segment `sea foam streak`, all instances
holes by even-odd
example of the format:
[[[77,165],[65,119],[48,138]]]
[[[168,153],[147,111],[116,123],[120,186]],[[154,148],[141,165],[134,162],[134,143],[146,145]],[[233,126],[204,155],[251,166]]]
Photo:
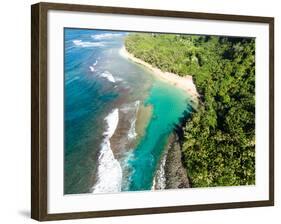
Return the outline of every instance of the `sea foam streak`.
[[[105,34],[101,34],[91,35],[92,38],[96,40],[106,39],[110,39],[114,37],[118,37],[123,35],[121,34],[107,33],[103,33]]]
[[[99,76],[105,78],[109,81],[114,83],[115,81],[115,79],[111,73],[107,71],[104,72]]]
[[[160,165],[157,171],[156,172],[155,176],[153,180],[153,183],[152,190],[160,190],[165,189],[166,185],[165,168],[166,161],[167,157],[167,154],[165,154],[162,159],[160,163]]]
[[[118,109],[114,109],[105,119],[107,125],[107,129],[104,133],[104,140],[101,146],[102,146],[98,160],[99,160],[98,171],[98,176],[97,174],[98,179],[96,184],[92,187],[93,193],[106,193],[119,192],[121,191],[122,175],[122,170],[119,162],[115,158],[110,146],[110,139],[113,135],[117,127],[119,119],[119,113]]]
[[[92,73],[93,71],[94,73],[94,69],[95,70],[93,66],[89,66],[89,67]]]
[[[100,47],[104,46],[104,43],[102,42],[91,42],[79,40],[73,40],[73,42],[76,46],[83,47]]]
[[[136,120],[139,107],[140,103],[140,101],[137,101],[134,103],[135,115],[132,120],[131,123],[131,124],[128,134],[128,138],[131,139],[135,138],[137,135],[135,127],[136,125]]]
[[[94,63],[90,66],[89,67],[92,73],[93,72],[95,71],[95,66],[97,65],[98,61],[96,59],[95,63]]]

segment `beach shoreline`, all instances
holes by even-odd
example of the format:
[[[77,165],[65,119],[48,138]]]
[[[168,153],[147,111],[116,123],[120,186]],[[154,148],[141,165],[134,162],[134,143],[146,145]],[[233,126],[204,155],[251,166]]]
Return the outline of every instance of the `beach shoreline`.
[[[140,59],[135,57],[133,54],[129,53],[125,47],[124,45],[120,50],[120,55],[138,64],[142,65],[151,71],[154,76],[170,84],[178,87],[186,92],[197,105],[199,96],[199,94],[198,94],[195,84],[194,84],[192,76],[188,75],[187,74],[184,78],[176,74],[168,72],[164,72],[162,71],[158,68],[154,67],[150,64]]]

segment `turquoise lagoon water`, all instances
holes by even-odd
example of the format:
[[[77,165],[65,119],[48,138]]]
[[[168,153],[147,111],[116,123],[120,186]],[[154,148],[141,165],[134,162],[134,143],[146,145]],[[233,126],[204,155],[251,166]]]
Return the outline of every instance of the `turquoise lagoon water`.
[[[64,126],[65,145],[64,168],[64,194],[92,193],[106,193],[124,191],[151,190],[154,176],[169,136],[185,111],[190,112],[190,102],[187,94],[174,86],[157,79],[145,68],[130,61],[120,55],[120,50],[124,45],[124,38],[129,33],[121,32],[75,29],[65,29],[64,39],[65,43],[65,85]],[[151,116],[143,133],[137,133],[135,126],[140,112],[140,108],[147,106],[152,108]]]

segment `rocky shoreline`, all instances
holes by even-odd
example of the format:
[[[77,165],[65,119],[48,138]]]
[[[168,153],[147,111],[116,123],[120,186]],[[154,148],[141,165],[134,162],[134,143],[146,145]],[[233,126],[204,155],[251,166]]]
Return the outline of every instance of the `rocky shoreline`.
[[[169,141],[167,145],[159,166],[155,176],[153,187],[154,190],[169,189],[174,189],[189,188],[191,187],[187,174],[186,170],[183,165],[182,162],[182,157],[181,146],[179,142],[179,140],[176,134],[172,133],[169,138]]]

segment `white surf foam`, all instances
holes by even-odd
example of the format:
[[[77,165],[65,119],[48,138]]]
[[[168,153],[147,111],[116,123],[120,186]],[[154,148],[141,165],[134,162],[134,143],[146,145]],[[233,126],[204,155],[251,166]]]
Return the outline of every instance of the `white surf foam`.
[[[124,81],[123,80],[123,79],[119,77],[115,77],[115,81],[118,82]]]
[[[135,114],[131,122],[131,124],[130,128],[128,132],[128,137],[129,139],[133,139],[136,138],[137,135],[135,127],[136,127],[136,120],[139,107],[140,103],[140,101],[136,101],[134,104]]]
[[[132,123],[131,121],[131,126],[128,133],[128,138],[130,139],[134,139],[137,135],[135,128],[136,120],[137,119],[133,119]]]
[[[94,69],[95,70],[93,66],[89,66],[89,67],[92,73],[93,71],[94,73]]]
[[[78,40],[73,40],[73,42],[76,46],[83,47],[100,47],[104,46],[104,43],[102,42],[93,42]]]
[[[117,127],[119,119],[119,113],[118,109],[114,109],[105,119],[107,124],[107,129],[104,133],[105,138],[101,146],[100,154],[98,159],[99,161],[97,179],[98,177],[97,183],[93,186],[92,191],[94,193],[108,193],[119,192],[121,191],[122,177],[122,170],[119,162],[115,158],[110,146],[110,139],[113,135]]]
[[[91,71],[92,72],[96,71],[95,70],[95,66],[97,65],[98,61],[96,59],[95,63],[94,63],[90,66],[89,67],[89,68]]]
[[[96,40],[106,39],[110,39],[115,37],[119,37],[123,35],[121,34],[107,33],[103,33],[105,34],[101,34],[91,35],[92,38]]]
[[[99,76],[105,78],[109,81],[115,83],[115,79],[111,73],[107,71],[104,72]]]
[[[105,136],[108,136],[108,138],[111,138],[113,135],[117,127],[119,120],[119,111],[118,109],[114,109],[105,119],[105,120],[107,123],[108,127],[106,131],[104,133]]]
[[[156,172],[155,176],[153,180],[153,183],[152,190],[160,190],[165,189],[166,185],[165,168],[167,154],[165,154],[162,159],[160,163],[160,165],[157,171]]]

